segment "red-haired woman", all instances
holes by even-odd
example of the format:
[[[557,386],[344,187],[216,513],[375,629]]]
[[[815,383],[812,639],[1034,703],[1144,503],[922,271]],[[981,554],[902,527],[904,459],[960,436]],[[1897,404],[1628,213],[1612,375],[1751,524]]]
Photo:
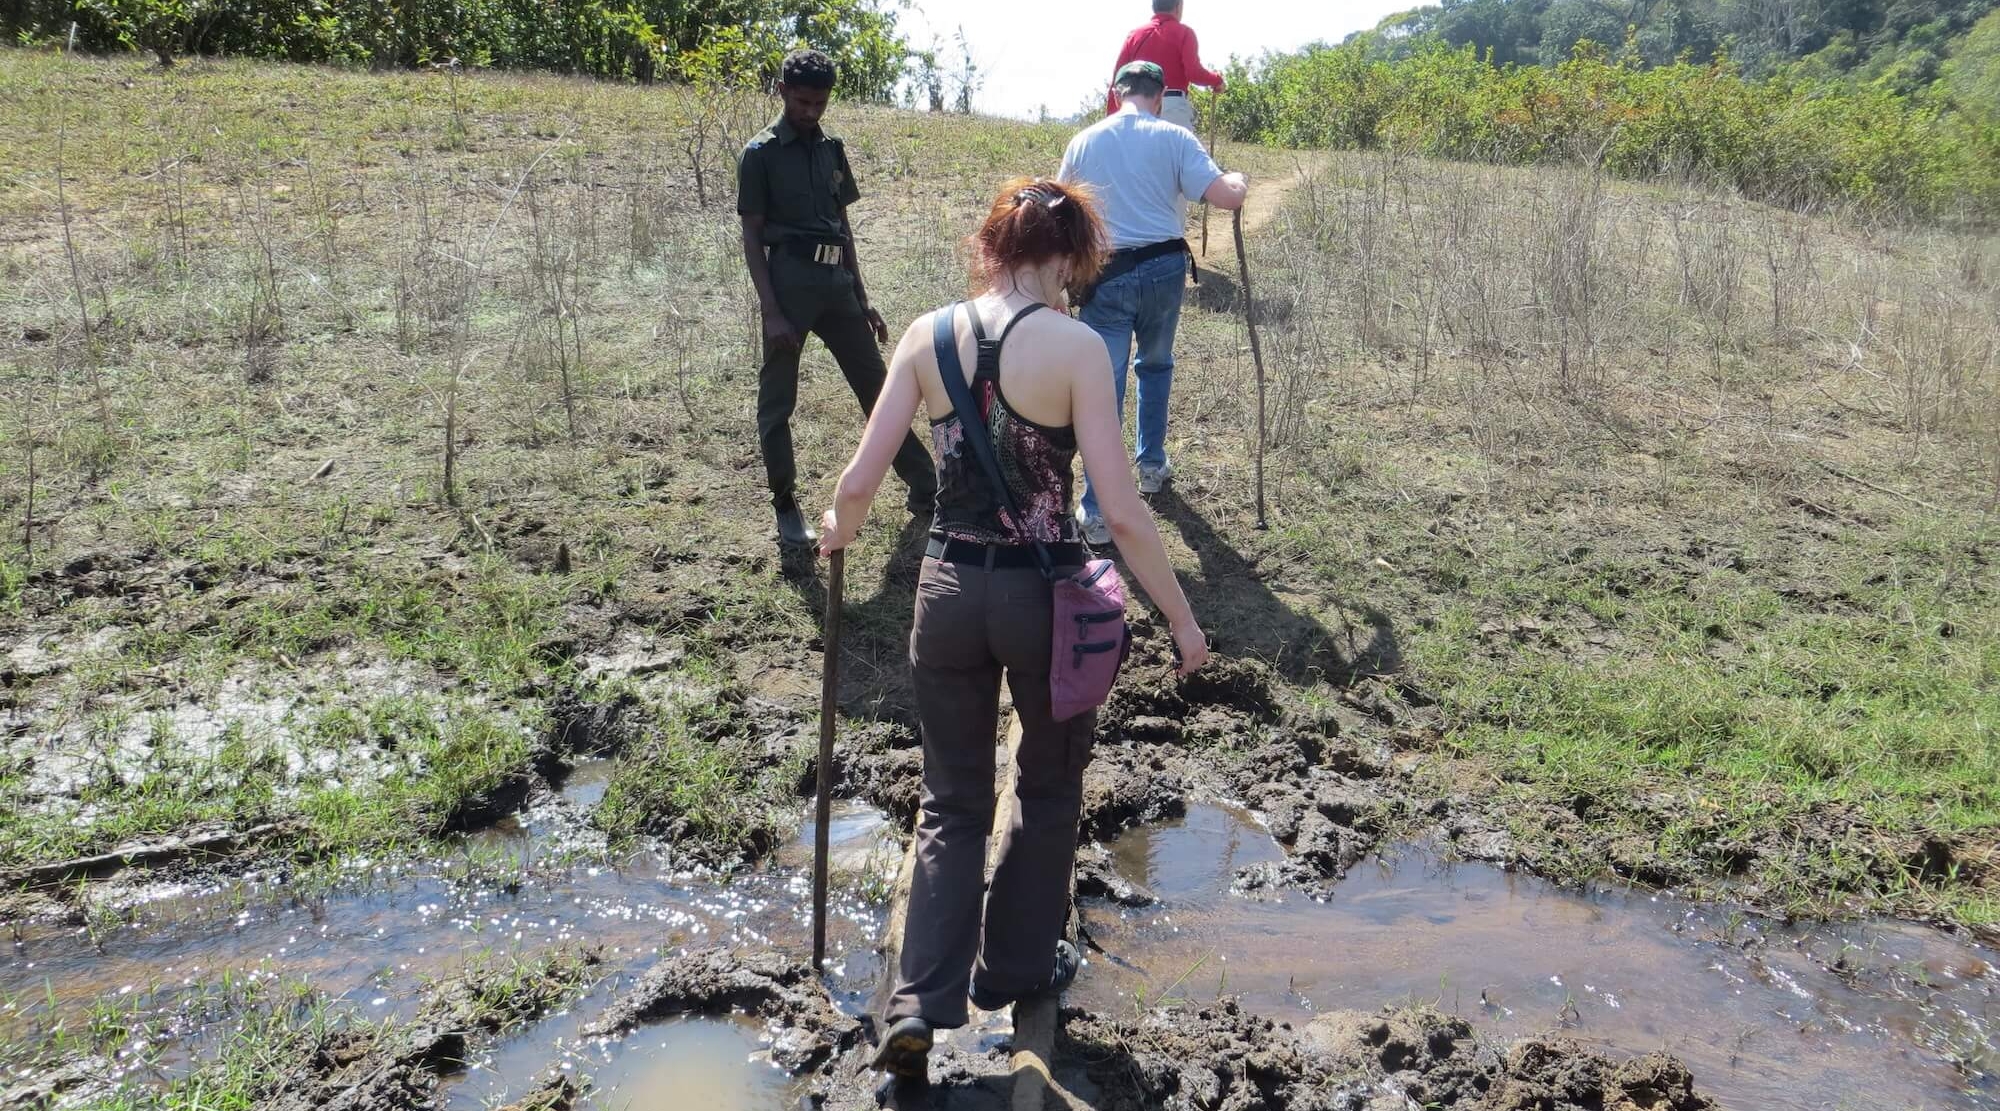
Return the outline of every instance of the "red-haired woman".
[[[884,390],[825,520],[821,550],[829,554],[852,543],[920,402],[928,413],[939,458],[935,523],[917,592],[911,653],[924,753],[924,789],[917,835],[917,863],[900,966],[875,1067],[900,1077],[923,1079],[934,1029],[964,1025],[968,999],[985,1011],[1068,986],[1080,964],[1076,951],[1062,939],[1095,713],[1057,723],[1050,704],[1051,588],[1032,554],[1036,541],[1048,546],[1063,571],[1074,572],[1088,558],[1072,515],[1075,455],[1080,453],[1124,562],[1168,621],[1184,675],[1204,665],[1207,646],[1131,474],[1105,346],[1095,332],[1065,314],[1066,290],[1088,285],[1100,268],[1106,239],[1094,199],[1085,187],[1021,178],[1005,185],[971,243],[980,293],[953,322],[964,367],[1021,520],[1004,511],[973,455],[941,375],[933,341],[936,312],[913,323],[894,355]],[[1005,833],[990,890],[982,882],[994,803],[995,733],[1003,672],[1021,725],[1012,823]],[[980,365],[977,337],[1002,337],[998,357]]]

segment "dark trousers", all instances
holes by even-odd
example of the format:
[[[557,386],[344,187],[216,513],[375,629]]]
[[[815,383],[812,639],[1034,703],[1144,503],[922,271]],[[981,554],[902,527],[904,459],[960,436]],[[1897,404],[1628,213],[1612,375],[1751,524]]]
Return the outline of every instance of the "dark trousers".
[[[771,261],[774,289],[785,317],[803,335],[818,335],[838,364],[865,415],[871,415],[885,381],[886,370],[879,347],[854,292],[852,278],[844,270],[775,254]],[[794,497],[797,472],[790,422],[797,403],[801,350],[781,348],[765,340],[759,381],[758,426],[761,450],[773,499],[783,502]],[[936,493],[935,465],[926,447],[911,433],[894,459],[894,470],[910,489],[910,508],[929,510]]]
[[[975,978],[983,994],[1024,997],[1048,985],[1069,905],[1085,769],[1091,756],[1095,711],[1060,724],[1052,721],[1050,696],[1051,588],[1036,569],[996,570],[926,559],[919,584],[911,652],[924,755],[916,863],[896,989],[887,1007],[888,1021],[919,1015],[938,1027],[960,1027],[968,1018],[968,991]],[[983,882],[987,845],[995,803],[995,734],[1003,673],[1022,727],[1012,786],[1015,803],[989,890]]]

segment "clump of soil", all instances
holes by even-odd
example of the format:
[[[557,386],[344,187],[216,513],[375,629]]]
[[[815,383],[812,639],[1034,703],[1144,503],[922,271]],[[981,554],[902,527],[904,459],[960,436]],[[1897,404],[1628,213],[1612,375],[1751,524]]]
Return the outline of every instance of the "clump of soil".
[[[420,1022],[406,1029],[384,1033],[338,1032],[310,1040],[297,1052],[286,1055],[293,1064],[270,1075],[268,1092],[259,1099],[258,1106],[274,1111],[381,1111],[432,1106],[438,1079],[462,1067],[468,1050],[464,1032]]]
[[[8,1087],[0,1088],[0,1107],[17,1108],[41,1108],[51,1106],[77,1106],[105,1100],[114,1095],[115,1087],[107,1078],[116,1074],[117,1069],[111,1061],[99,1056],[89,1055],[41,1069]]]
[[[724,691],[707,702],[678,704],[667,708],[621,756],[593,820],[616,839],[651,834],[671,845],[677,854],[695,864],[722,867],[763,857],[773,851],[797,820],[794,807],[799,773],[816,744],[804,716],[782,706],[744,697],[739,691]]]
[[[1711,1111],[1715,1105],[1695,1092],[1685,1067],[1659,1053],[1618,1064],[1571,1041],[1532,1039],[1505,1051],[1477,1037],[1467,1021],[1423,1009],[1390,1009],[1379,1013],[1341,1012],[1320,1016],[1301,1030],[1252,1016],[1229,1003],[1195,1013],[1156,1011],[1130,1022],[1071,1011],[1057,1047],[1058,1062],[1081,1068],[1096,1093],[1091,1105],[1102,1111],[1136,1111],[1160,1108],[1212,1111],[1402,1111],[1412,1106],[1507,1111]]]
[[[918,812],[922,791],[922,754],[920,738],[911,729],[891,722],[875,722],[858,725],[844,724],[837,742],[835,772],[836,792],[842,797],[864,800],[884,812],[898,829],[910,826]],[[809,796],[816,788],[816,754],[799,794]]]
[[[838,1011],[808,964],[769,952],[738,956],[720,948],[667,957],[651,969],[584,1032],[589,1036],[621,1035],[639,1024],[677,1015],[753,1014],[771,1021],[775,1036],[771,1058],[781,1067],[795,1074],[807,1073],[860,1043],[861,1024]]]
[[[1620,1063],[1565,1039],[1528,1039],[1509,1048],[1482,1040],[1465,1020],[1422,1008],[1329,1013],[1300,1029],[1256,1017],[1229,1002],[1200,1011],[1157,1010],[1129,1020],[1066,1010],[1050,1066],[1055,1086],[1047,1105],[1103,1111],[1408,1111],[1412,1108],[1451,1108],[1466,1111],[1716,1111],[1715,1103],[1695,1092],[1691,1078],[1679,1061],[1658,1052]],[[1010,1106],[1012,1067],[1006,1047],[947,1038],[933,1051],[928,1086],[880,1087],[876,1096],[845,1078],[864,1050],[830,1068],[830,1082],[816,1105],[827,1111],[859,1111],[881,1105],[908,1111],[1001,1111]]]
[[[410,1111],[434,1107],[439,1080],[463,1069],[476,1045],[541,1017],[568,1002],[599,968],[601,956],[593,949],[561,947],[523,963],[498,959],[471,964],[459,974],[433,984],[421,1009],[408,1023],[382,1025],[307,1017],[311,1008],[246,1017],[237,1040],[225,1048],[221,1059],[198,1064],[192,1074],[175,1083],[176,1091],[197,1090],[216,1100],[273,1111]],[[70,1106],[116,1099],[113,1067],[93,1057],[43,1068],[28,1080],[0,1092],[0,1105],[16,1107]],[[555,1111],[571,1103],[551,1100],[523,1105],[538,1111]],[[162,1104],[179,1104],[171,1095]]]
[[[1137,666],[1102,713],[1098,748],[1086,777],[1082,838],[1103,842],[1136,825],[1182,817],[1190,797],[1235,798],[1262,813],[1288,859],[1247,869],[1238,879],[1238,890],[1250,893],[1290,888],[1323,895],[1397,825],[1428,814],[1405,777],[1392,768],[1381,733],[1386,727],[1372,691],[1358,690],[1341,710],[1281,706],[1273,693],[1282,687],[1270,669],[1253,661],[1225,660],[1183,681],[1168,677],[1163,668]],[[1086,867],[1086,892],[1122,900],[1137,893],[1117,892]]]
[[[586,1087],[566,1075],[558,1073],[548,1078],[522,1099],[505,1107],[500,1111],[571,1111],[581,1103]]]
[[[767,857],[797,825],[799,799],[813,795],[817,782],[818,722],[799,711],[730,689],[701,704],[684,704],[668,709],[661,720],[643,724],[624,750],[593,820],[613,837],[656,835],[689,862],[710,867],[726,867]],[[890,722],[845,728],[836,746],[836,780],[841,797],[867,799],[902,825],[914,818],[920,795],[921,754],[913,733]]]
[[[1080,898],[1099,898],[1127,908],[1141,908],[1154,905],[1158,899],[1151,891],[1121,875],[1109,850],[1101,844],[1090,843],[1079,847],[1075,865],[1075,894]]]
[[[303,1033],[300,1051],[276,1056],[293,1064],[271,1074],[269,1095],[258,1105],[274,1111],[352,1111],[432,1107],[438,1080],[463,1068],[474,1040],[484,1040],[537,1019],[569,1000],[602,963],[595,949],[558,948],[525,965],[502,968],[498,962],[474,964],[459,975],[433,985],[425,1006],[411,1023],[395,1027]]]

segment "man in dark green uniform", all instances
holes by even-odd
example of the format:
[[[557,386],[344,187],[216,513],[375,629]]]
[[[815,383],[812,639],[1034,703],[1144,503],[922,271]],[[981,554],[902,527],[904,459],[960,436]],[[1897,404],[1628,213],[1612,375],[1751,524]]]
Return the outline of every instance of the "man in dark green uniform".
[[[785,114],[749,142],[740,158],[738,211],[741,218],[745,258],[758,295],[763,321],[763,362],[760,372],[758,428],[781,544],[806,545],[814,540],[795,499],[796,466],[789,422],[796,406],[801,348],[807,332],[819,336],[837,362],[866,414],[871,413],[887,375],[879,345],[888,343],[889,331],[881,316],[868,305],[846,209],[861,196],[840,141],[820,128],[836,77],[833,61],[818,51],[799,51],[785,58],[779,87]],[[936,489],[935,468],[928,450],[911,434],[894,460],[894,469],[910,489],[909,509],[918,515],[931,512]]]

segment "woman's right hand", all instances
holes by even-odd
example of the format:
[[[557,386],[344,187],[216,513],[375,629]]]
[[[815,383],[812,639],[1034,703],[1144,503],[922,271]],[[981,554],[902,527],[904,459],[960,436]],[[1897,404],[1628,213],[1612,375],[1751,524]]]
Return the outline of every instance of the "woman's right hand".
[[[1210,655],[1206,635],[1195,620],[1191,617],[1175,624],[1171,630],[1178,662],[1177,674],[1182,677],[1189,676],[1206,664]]]

